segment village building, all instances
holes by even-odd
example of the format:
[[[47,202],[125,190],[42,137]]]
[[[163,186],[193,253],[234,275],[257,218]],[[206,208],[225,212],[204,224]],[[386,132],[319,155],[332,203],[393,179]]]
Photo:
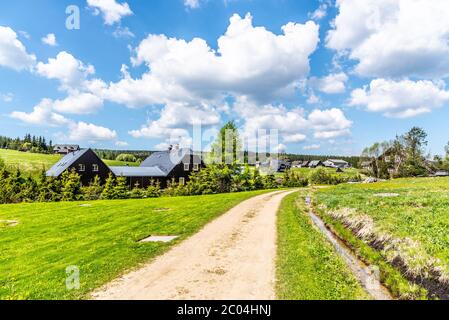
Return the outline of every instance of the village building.
[[[323,162],[323,163],[325,167],[331,168],[335,168],[346,169],[351,167],[351,165],[346,161],[338,159],[330,159]]]
[[[80,149],[79,145],[70,145],[58,144],[54,146],[53,149],[54,154],[59,154],[63,155],[78,151],[80,150]]]
[[[200,156],[196,155],[192,150],[188,149],[171,148],[170,150],[154,153],[141,163],[140,167],[122,166],[117,166],[109,167],[90,149],[84,149],[67,154],[47,172],[47,176],[51,177],[58,178],[66,171],[75,170],[80,176],[83,185],[89,185],[93,180],[98,175],[103,183],[111,173],[116,177],[125,177],[127,181],[127,185],[131,188],[138,184],[140,188],[145,188],[158,181],[160,184],[161,188],[166,188],[169,182],[174,181],[177,183],[184,184],[188,181],[192,172],[196,172],[202,169],[205,165]]]
[[[262,163],[260,163],[258,168],[259,168],[261,172],[266,173],[277,173],[284,172],[289,169],[291,168],[291,164],[287,161],[278,159],[270,159],[266,162]]]
[[[82,185],[88,185],[98,175],[103,183],[108,177],[112,170],[90,149],[82,149],[68,154],[55,164],[46,174],[49,177],[60,178],[65,171],[71,171],[73,170],[80,175]]]
[[[322,161],[318,160],[313,160],[315,161],[311,161],[308,163],[308,167],[311,168],[324,167],[324,165]]]
[[[293,161],[291,166],[293,167],[291,168],[301,168],[303,163],[303,161]]]

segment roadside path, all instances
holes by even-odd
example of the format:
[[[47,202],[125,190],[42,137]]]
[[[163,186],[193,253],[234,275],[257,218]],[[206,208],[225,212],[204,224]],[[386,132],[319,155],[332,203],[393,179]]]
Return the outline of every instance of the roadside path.
[[[92,294],[92,299],[108,299],[132,300],[136,299],[167,300],[189,299],[200,300],[268,300],[275,299],[275,283],[276,231],[276,215],[283,198],[294,191],[279,191],[255,197],[243,202],[207,225],[199,232],[147,265],[116,280]]]

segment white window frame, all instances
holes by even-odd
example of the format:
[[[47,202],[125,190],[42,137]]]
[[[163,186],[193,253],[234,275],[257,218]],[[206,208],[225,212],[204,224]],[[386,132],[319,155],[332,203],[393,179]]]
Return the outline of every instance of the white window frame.
[[[190,171],[190,164],[185,163],[184,166],[184,171]]]
[[[179,180],[179,185],[183,186],[184,184],[185,186],[185,178],[184,177],[180,177]]]
[[[95,172],[99,172],[99,165],[97,164],[93,164],[92,167],[92,171]]]
[[[77,171],[81,172],[85,172],[86,170],[86,168],[84,164],[79,164],[78,167],[79,170]]]
[[[199,171],[199,164],[194,164],[193,167],[194,172],[195,171]]]

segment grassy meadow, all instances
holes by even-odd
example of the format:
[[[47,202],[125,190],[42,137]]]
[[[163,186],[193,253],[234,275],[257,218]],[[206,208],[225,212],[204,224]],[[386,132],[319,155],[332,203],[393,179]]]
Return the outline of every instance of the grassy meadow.
[[[355,178],[360,174],[359,170],[355,168],[344,169],[344,173],[337,173],[335,168],[328,168],[318,167],[322,169],[323,169],[329,174],[350,178],[350,179]],[[293,168],[292,170],[296,172],[298,172],[307,177],[308,177],[317,169],[311,168]]]
[[[151,199],[60,203],[44,203],[9,205],[0,205],[0,273],[0,299],[79,299],[88,298],[89,292],[110,281],[126,271],[159,255],[172,246],[200,230],[205,224],[244,200],[267,191],[187,197]],[[77,266],[80,270],[81,289],[71,291],[66,289],[66,270],[67,266]],[[176,235],[181,237],[171,243],[139,243],[138,241],[150,235]]]
[[[449,299],[449,178],[418,178],[416,179],[401,179],[371,184],[342,185],[317,191],[315,195],[315,206],[320,215],[342,235],[359,253],[362,257],[370,261],[377,256],[377,264],[388,262],[389,266],[393,266],[414,285],[407,288],[392,270],[383,270],[385,279],[391,290],[400,298],[420,298],[425,290],[428,298]]]
[[[304,190],[286,197],[281,206],[278,217],[278,247],[277,270],[277,282],[276,287],[278,299],[287,300],[353,300],[368,299],[369,297],[362,288],[345,263],[337,254],[332,246],[328,241],[313,224],[308,215],[308,209],[304,202],[305,197],[309,191]]]
[[[41,154],[24,152],[17,151],[11,150],[0,149],[0,158],[3,159],[8,168],[16,169],[17,168],[21,170],[23,174],[28,174],[35,175],[40,173],[43,169],[47,170],[51,168],[54,164],[60,160],[62,156],[58,155]],[[128,163],[112,160],[104,160],[105,163],[110,166],[121,166],[127,164],[131,166],[138,164],[133,163]]]

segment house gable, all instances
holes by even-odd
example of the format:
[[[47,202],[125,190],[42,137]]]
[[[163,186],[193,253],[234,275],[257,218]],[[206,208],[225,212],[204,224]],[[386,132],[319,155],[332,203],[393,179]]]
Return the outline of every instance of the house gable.
[[[58,178],[66,171],[70,171],[73,169],[80,175],[82,184],[87,186],[97,176],[99,176],[103,183],[111,172],[110,168],[90,149],[85,149],[70,153],[64,157],[49,170],[47,172],[47,176]]]

